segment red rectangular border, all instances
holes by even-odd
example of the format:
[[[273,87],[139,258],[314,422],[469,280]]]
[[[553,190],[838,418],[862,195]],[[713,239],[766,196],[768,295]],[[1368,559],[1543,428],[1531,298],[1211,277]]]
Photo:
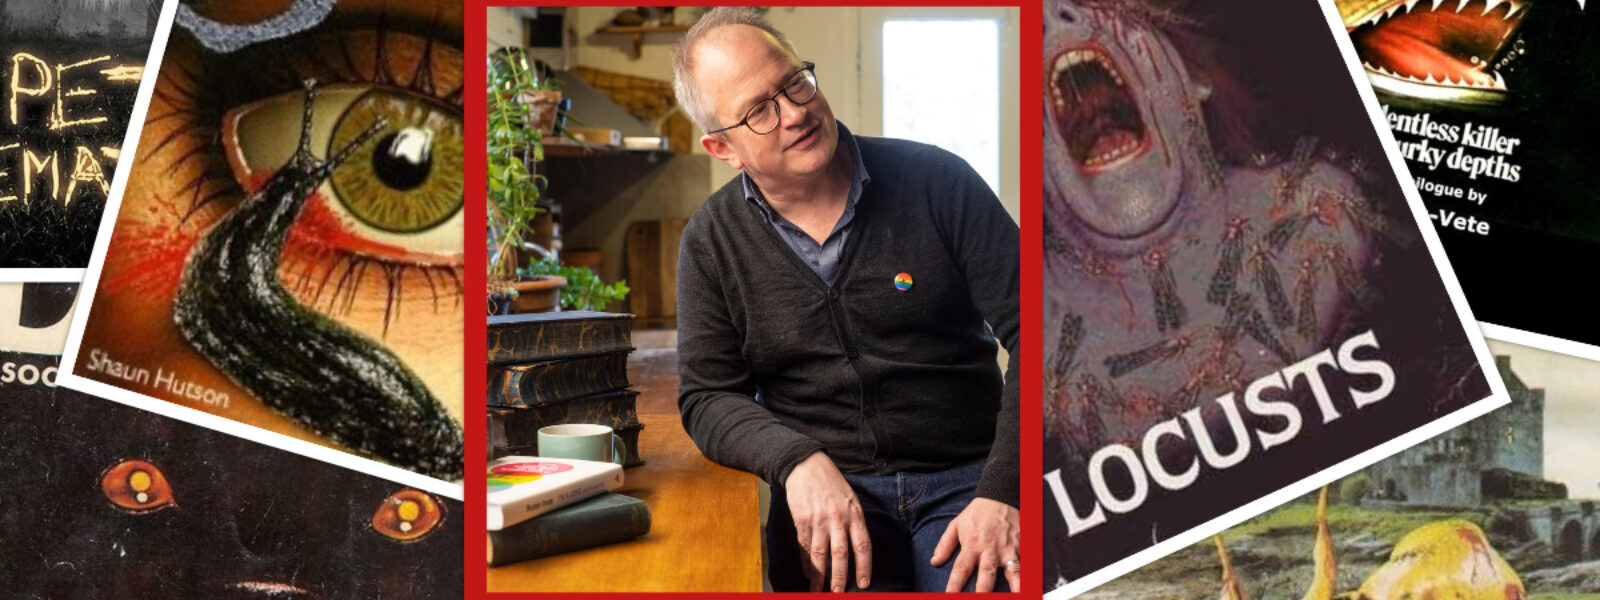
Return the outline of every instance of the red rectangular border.
[[[1007,377],[1021,377],[1021,440],[1020,493],[1021,502],[1022,590],[1016,592],[1028,597],[1042,597],[1043,583],[1040,573],[1042,521],[1040,515],[1042,480],[1033,476],[1041,472],[1041,399],[1039,315],[1042,309],[1042,220],[1041,216],[1042,124],[1039,100],[1042,90],[1040,60],[1042,49],[1042,4],[1022,4],[1015,2],[814,2],[803,0],[792,6],[1010,6],[1019,7],[1020,134],[1021,294],[1021,346],[1024,355],[1017,372]],[[486,128],[485,72],[466,65],[465,121],[466,153],[465,254],[467,265],[487,264],[485,232],[472,224],[484,222],[486,205],[485,157],[474,150],[484,148]],[[525,599],[576,596],[586,598],[684,597],[688,598],[758,596],[754,594],[663,593],[659,594],[619,593],[561,594],[517,593],[488,594],[484,537],[470,534],[484,522],[484,472],[469,465],[464,482],[464,598]],[[484,268],[466,269],[464,374],[466,402],[485,397],[487,381],[477,375],[486,363],[486,326],[482,316],[487,310],[485,297],[472,292],[487,284]],[[487,7],[494,6],[608,6],[612,4],[580,2],[555,3],[541,2],[523,3],[500,0],[467,0],[464,18],[464,55],[485,47]],[[485,419],[473,417],[469,409],[465,426],[465,440],[470,453],[485,449]],[[867,593],[862,598],[923,598],[940,594]],[[714,4],[696,1],[681,6],[709,6]],[[823,596],[819,594],[789,594],[784,597]]]

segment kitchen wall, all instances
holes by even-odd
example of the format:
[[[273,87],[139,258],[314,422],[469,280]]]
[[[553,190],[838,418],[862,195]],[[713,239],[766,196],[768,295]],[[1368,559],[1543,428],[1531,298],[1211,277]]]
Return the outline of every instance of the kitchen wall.
[[[623,241],[628,224],[638,220],[688,218],[709,194],[738,173],[710,156],[696,144],[692,155],[669,158],[648,174],[618,192],[613,185],[605,198],[562,198],[562,202],[605,202],[606,207],[578,212],[588,215],[580,222],[569,222],[564,232],[566,247],[600,247],[607,257],[601,275],[609,281],[622,276]],[[845,7],[774,7],[768,14],[769,19],[790,38],[800,56],[817,64],[818,81],[837,118],[859,134],[877,135],[880,120],[865,113],[879,106],[865,107],[864,86],[881,87],[881,82],[863,82],[861,74],[862,40],[871,38],[862,19],[877,19],[885,11]],[[661,80],[671,80],[671,51],[683,34],[650,34],[645,37],[640,58],[633,58],[631,37],[595,33],[621,9],[606,7],[568,8],[565,21],[573,44],[569,54],[576,65]],[[1020,217],[1019,145],[1014,134],[1002,140],[1002,202],[1015,219]],[[490,49],[524,39],[520,9],[490,8],[488,18]],[[1015,53],[1017,15],[1014,9],[992,9],[1010,18],[1010,29],[1002,29],[1002,37],[1013,40],[1003,52]],[[1018,106],[1003,106],[1002,129],[1016,132]],[[678,8],[677,22],[692,22],[696,7]],[[1002,88],[1016,89],[1015,60],[1011,72],[1002,78]],[[894,16],[903,18],[911,9],[896,9]],[[1014,93],[1002,93],[1001,98],[1016,98]]]

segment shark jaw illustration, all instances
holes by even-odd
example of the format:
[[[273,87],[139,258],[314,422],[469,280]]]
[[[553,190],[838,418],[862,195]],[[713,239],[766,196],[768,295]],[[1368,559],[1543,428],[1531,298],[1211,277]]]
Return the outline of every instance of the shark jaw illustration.
[[[1510,43],[1527,12],[1530,0],[1358,0],[1338,2],[1339,11],[1368,77],[1375,88],[1392,94],[1421,99],[1480,105],[1498,104],[1505,100],[1508,89],[1496,63],[1510,51]]]

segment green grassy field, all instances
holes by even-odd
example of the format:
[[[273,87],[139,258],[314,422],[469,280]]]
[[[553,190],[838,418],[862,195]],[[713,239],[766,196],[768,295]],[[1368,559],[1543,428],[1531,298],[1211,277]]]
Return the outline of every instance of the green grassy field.
[[[1362,533],[1367,533],[1391,542],[1397,541],[1407,533],[1429,522],[1447,519],[1464,519],[1482,525],[1489,515],[1489,510],[1474,511],[1386,510],[1369,509],[1346,505],[1331,505],[1328,511],[1329,532],[1336,538]],[[1280,535],[1311,532],[1315,530],[1316,505],[1307,503],[1292,503],[1271,511],[1224,532],[1224,541],[1243,537]]]

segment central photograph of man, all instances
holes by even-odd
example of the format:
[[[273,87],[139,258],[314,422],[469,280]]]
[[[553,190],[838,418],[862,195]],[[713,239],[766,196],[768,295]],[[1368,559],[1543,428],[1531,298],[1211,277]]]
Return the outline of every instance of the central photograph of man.
[[[965,160],[934,145],[855,134],[836,118],[829,99],[818,88],[819,68],[799,55],[784,33],[755,11],[720,7],[701,17],[676,47],[672,63],[676,97],[703,134],[698,141],[709,155],[741,172],[713,194],[688,222],[679,246],[677,281],[679,401],[683,425],[703,453],[715,463],[756,474],[773,487],[766,525],[769,580],[774,591],[982,591],[1016,589],[1020,581],[1018,490],[1019,389],[1015,377],[1004,377],[996,358],[998,342],[1009,354],[1006,372],[1015,374],[1019,358],[1019,229],[987,183]],[[949,85],[965,76],[951,72]]]
[[[1020,7],[524,7],[487,8],[490,254],[487,327],[487,592],[557,592],[1012,591],[1041,577],[1020,549],[1020,282],[1021,162]]]

